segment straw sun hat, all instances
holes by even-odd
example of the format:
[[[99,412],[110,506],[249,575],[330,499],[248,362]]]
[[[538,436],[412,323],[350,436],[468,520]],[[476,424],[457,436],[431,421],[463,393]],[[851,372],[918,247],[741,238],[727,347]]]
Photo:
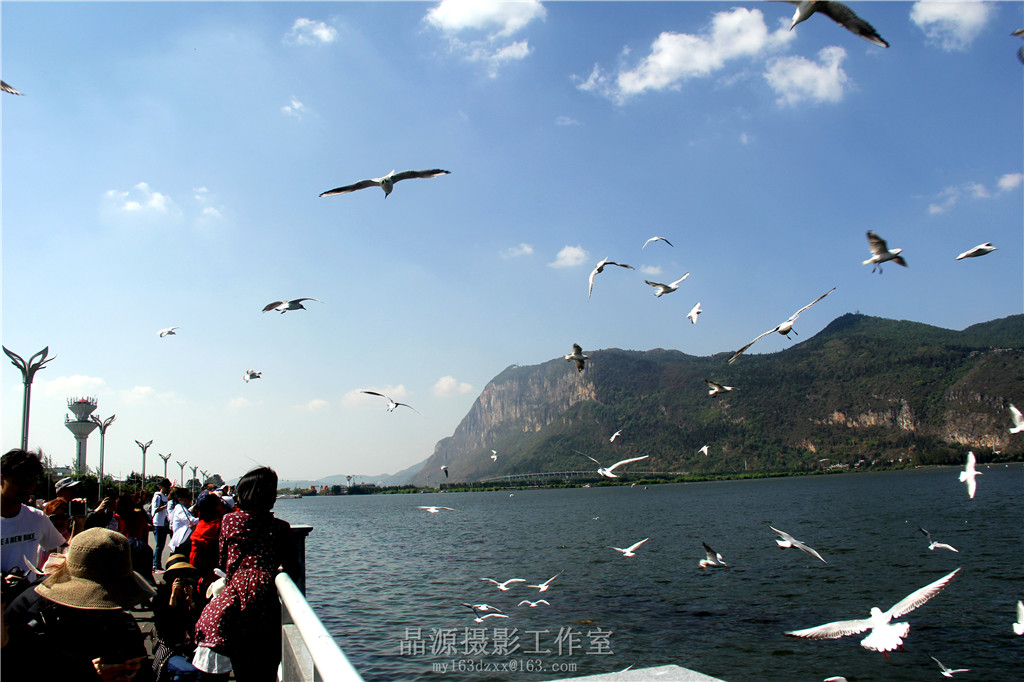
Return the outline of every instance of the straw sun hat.
[[[91,528],[76,535],[71,540],[64,565],[35,588],[38,593],[50,601],[73,608],[101,610],[127,609],[156,594],[142,576],[132,570],[129,542],[125,536],[105,528]]]
[[[188,558],[183,554],[173,554],[168,559],[166,563],[163,578],[165,582],[172,581],[176,578],[191,578],[195,579],[197,576],[197,571],[193,565],[189,563]]]

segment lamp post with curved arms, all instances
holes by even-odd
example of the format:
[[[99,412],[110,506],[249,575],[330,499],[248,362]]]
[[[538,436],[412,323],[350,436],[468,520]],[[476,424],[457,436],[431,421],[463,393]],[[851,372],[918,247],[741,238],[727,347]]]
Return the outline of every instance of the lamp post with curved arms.
[[[210,482],[209,481],[209,472],[201,469],[199,471],[202,475],[203,476],[202,483],[202,487],[205,487],[206,483]]]
[[[105,432],[110,425],[116,418],[116,414],[102,421],[97,415],[90,415],[91,420],[99,426],[101,443],[99,469],[98,495],[99,499],[103,500],[104,468],[104,452]]]
[[[137,445],[142,449],[142,477],[140,489],[144,489],[146,477],[145,475],[146,467],[146,453],[149,447],[152,445],[153,441],[151,440],[144,444],[138,440],[136,440]]]
[[[45,364],[54,359],[56,355],[47,359],[48,346],[31,356],[27,362],[23,358],[2,346],[3,352],[10,358],[12,363],[22,373],[24,385],[23,400],[23,409],[21,447],[24,451],[28,449],[28,433],[30,406],[31,385],[36,371],[43,368]]]
[[[196,473],[199,465],[194,465],[190,467],[193,475],[193,479],[189,481],[189,490],[193,492],[193,496],[198,494],[198,490],[192,491],[192,481],[196,479]]]
[[[181,482],[184,482],[184,469],[187,463],[187,459],[185,462],[177,461],[175,462],[179,465],[180,469],[179,488]]]
[[[164,463],[164,469],[163,476],[166,480],[167,476],[167,469],[168,461],[172,455],[172,452],[165,455],[158,453],[158,457],[162,459]]]

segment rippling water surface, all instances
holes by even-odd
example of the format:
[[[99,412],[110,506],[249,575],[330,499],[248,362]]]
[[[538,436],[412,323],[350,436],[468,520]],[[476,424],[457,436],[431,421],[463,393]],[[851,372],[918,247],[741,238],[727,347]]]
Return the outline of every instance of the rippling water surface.
[[[1024,598],[1024,469],[1000,465],[981,469],[976,499],[969,500],[954,468],[687,484],[585,488],[481,493],[348,496],[279,500],[275,512],[290,523],[314,526],[307,542],[308,599],[365,680],[549,680],[674,663],[726,680],[817,680],[840,674],[851,680],[933,680],[942,678],[929,655],[954,668],[972,669],[957,679],[1018,679],[1024,667],[1024,639],[1012,633],[1016,601]],[[904,618],[912,625],[904,649],[885,657],[858,645],[864,635],[817,641],[786,637],[784,631],[866,616],[873,605],[883,609],[960,566],[964,570],[940,595]],[[819,549],[827,565],[795,549],[777,548],[769,523]],[[523,578],[533,585],[564,571],[543,595],[519,582],[505,593],[480,578]],[[477,624],[461,602],[493,604],[511,617]],[[703,540],[722,554],[730,569],[699,570]],[[918,525],[961,551],[929,550]],[[609,548],[627,546],[649,536],[631,559]],[[416,505],[442,505],[457,509],[430,515]],[[551,605],[532,608],[517,603],[544,597]],[[517,642],[519,650],[504,654],[500,647]]]

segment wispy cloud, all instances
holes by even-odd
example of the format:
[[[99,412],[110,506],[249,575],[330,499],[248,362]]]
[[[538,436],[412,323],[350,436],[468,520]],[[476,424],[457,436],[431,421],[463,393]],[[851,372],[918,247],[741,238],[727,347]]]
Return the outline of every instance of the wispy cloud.
[[[576,126],[581,125],[579,121],[568,116],[558,116],[555,120],[555,124],[559,126]]]
[[[293,95],[288,104],[281,107],[281,111],[286,115],[294,118],[301,119],[306,112],[307,111],[305,105]]]
[[[597,64],[587,78],[573,76],[579,89],[602,95],[620,104],[632,97],[649,91],[676,90],[687,80],[708,77],[723,69],[730,60],[755,56],[765,51],[782,46],[794,38],[793,34],[780,24],[780,28],[773,32],[769,31],[762,13],[756,9],[734,8],[713,15],[709,28],[703,35],[663,32],[652,42],[650,53],[634,66],[620,65],[615,73],[607,73]],[[629,50],[623,50],[622,60],[629,56]]]
[[[798,56],[781,57],[771,61],[765,73],[765,80],[779,96],[777,102],[781,105],[792,106],[805,101],[818,102],[837,102],[842,99],[848,79],[840,65],[847,54],[843,48],[836,46],[829,46],[819,51],[817,63]]]
[[[522,243],[517,246],[506,249],[501,254],[503,258],[512,258],[524,256],[532,254],[534,250],[532,246],[526,243]]]
[[[662,274],[663,270],[660,266],[653,266],[645,265],[640,267],[640,272],[645,274],[654,276]]]
[[[1011,174],[1005,174],[998,179],[997,184],[998,187],[1001,192],[1006,192],[1021,186],[1024,181],[1024,174],[1020,173],[1013,173]]]
[[[425,22],[444,33],[448,41],[449,51],[471,62],[484,64],[490,77],[496,78],[500,69],[509,62],[522,60],[532,52],[527,40],[512,40],[512,36],[518,33],[535,20],[544,18],[547,10],[536,0],[526,0],[518,2],[482,2],[478,0],[444,0],[428,11],[424,18]]]
[[[172,391],[160,392],[154,388],[149,386],[136,386],[131,389],[125,389],[119,391],[120,400],[127,404],[147,404],[166,405],[179,404],[184,400]]]
[[[306,403],[293,406],[292,409],[296,411],[304,411],[311,412],[320,410],[325,408],[330,404],[326,401],[321,399],[312,399]]]
[[[449,397],[466,394],[473,390],[473,386],[468,383],[458,381],[451,375],[442,377],[433,385],[432,390],[433,394],[439,397]]]
[[[60,376],[50,380],[35,380],[34,385],[38,391],[47,396],[57,395],[66,396],[94,396],[107,391],[107,386],[102,378],[79,375]]]
[[[965,0],[956,2],[938,1],[916,2],[911,9],[910,20],[922,30],[930,43],[937,44],[945,51],[961,51],[966,49],[977,37],[993,15],[994,3]]]
[[[152,190],[147,182],[139,182],[130,189],[125,191],[117,190],[108,190],[105,195],[109,202],[119,210],[132,214],[154,213],[161,214],[166,214],[174,210],[174,203],[168,195]]]
[[[295,20],[291,29],[285,36],[284,40],[286,44],[307,45],[315,45],[328,44],[334,42],[338,36],[337,30],[323,22],[300,17]]]
[[[991,190],[983,184],[975,181],[964,182],[960,185],[946,187],[935,195],[928,207],[928,213],[934,215],[944,213],[952,208],[963,198],[981,200],[994,198],[1014,190],[1024,182],[1024,174],[1018,173],[1001,175],[995,182],[995,189]]]
[[[579,266],[586,260],[588,253],[580,246],[571,246],[567,245],[558,252],[554,261],[548,264],[550,267],[561,268],[566,268]]]
[[[247,407],[252,404],[251,401],[244,397],[237,397],[230,400],[227,405],[230,410],[234,411],[246,408]]]

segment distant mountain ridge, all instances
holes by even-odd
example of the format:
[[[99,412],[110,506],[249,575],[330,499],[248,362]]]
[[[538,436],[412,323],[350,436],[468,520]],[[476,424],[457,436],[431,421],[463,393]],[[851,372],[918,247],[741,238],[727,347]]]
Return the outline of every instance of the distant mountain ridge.
[[[532,366],[510,366],[490,381],[452,435],[440,441],[411,482],[421,486],[523,473],[596,469],[578,450],[606,464],[647,454],[650,458],[630,467],[638,471],[716,472],[798,470],[817,466],[820,461],[850,464],[879,457],[902,456],[919,463],[959,462],[965,447],[1016,457],[1024,456],[1024,438],[1008,434],[1008,403],[1024,401],[1024,315],[1015,315],[954,331],[915,322],[890,320],[849,313],[836,319],[815,336],[777,353],[744,355],[733,365],[726,364],[730,352],[702,358],[671,350],[627,351],[616,349],[584,350],[591,357],[582,375],[561,358]],[[710,398],[703,378],[737,388]],[[703,444],[710,444],[710,456],[696,453]],[[621,428],[622,436],[610,443],[609,436]],[[491,461],[491,449],[498,451],[498,461]]]

